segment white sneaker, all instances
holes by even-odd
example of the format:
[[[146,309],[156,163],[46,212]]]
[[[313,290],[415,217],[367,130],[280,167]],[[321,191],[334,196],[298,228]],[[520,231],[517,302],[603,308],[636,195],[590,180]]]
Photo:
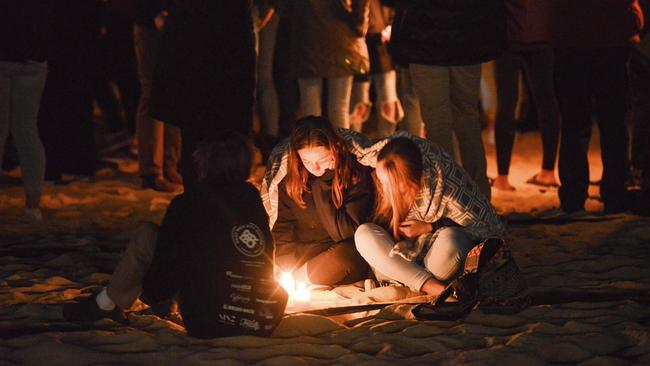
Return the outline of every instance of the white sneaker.
[[[30,208],[24,207],[23,210],[22,217],[22,221],[31,223],[34,222],[39,222],[43,221],[43,216],[41,211],[40,208]]]

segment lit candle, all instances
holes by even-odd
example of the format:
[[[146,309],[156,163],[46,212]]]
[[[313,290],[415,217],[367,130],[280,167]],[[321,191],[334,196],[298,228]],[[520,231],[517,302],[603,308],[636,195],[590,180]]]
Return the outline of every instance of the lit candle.
[[[303,282],[296,282],[291,273],[285,272],[280,274],[278,281],[282,287],[286,290],[289,296],[289,301],[295,303],[295,304],[299,303],[303,304],[309,302],[311,298],[311,293],[309,289],[307,284]]]

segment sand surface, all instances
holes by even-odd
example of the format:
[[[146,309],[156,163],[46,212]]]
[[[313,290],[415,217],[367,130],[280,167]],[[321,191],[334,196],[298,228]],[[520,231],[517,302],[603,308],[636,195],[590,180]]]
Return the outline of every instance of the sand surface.
[[[19,171],[3,177],[0,187],[0,365],[238,365],[242,364],[285,365],[349,364],[362,365],[405,364],[539,365],[554,364],[608,365],[650,364],[650,219],[626,214],[607,216],[599,213],[598,188],[591,186],[586,215],[568,220],[555,214],[558,201],[555,189],[542,189],[523,183],[540,167],[539,136],[531,133],[517,136],[511,180],[518,190],[508,193],[493,191],[493,202],[500,214],[508,218],[509,239],[515,256],[529,284],[536,304],[516,315],[490,315],[475,311],[464,321],[416,321],[410,313],[412,305],[398,304],[376,311],[344,316],[328,317],[296,313],[286,317],[271,338],[236,337],[202,341],[186,336],[182,327],[143,311],[130,313],[128,326],[105,320],[89,324],[65,322],[61,314],[61,304],[90,295],[107,282],[132,229],[141,221],[159,222],[172,196],[140,189],[134,161],[118,157],[119,170],[101,170],[96,183],[74,183],[64,186],[47,185],[43,201],[45,221],[39,224],[24,224],[18,220],[22,204],[22,189],[17,183]],[[314,306],[324,307],[402,299],[417,295],[401,289],[382,289],[367,293],[357,286],[314,295]],[[599,180],[600,170],[596,139],[590,155],[593,180]],[[490,175],[495,174],[494,146],[487,146]]]

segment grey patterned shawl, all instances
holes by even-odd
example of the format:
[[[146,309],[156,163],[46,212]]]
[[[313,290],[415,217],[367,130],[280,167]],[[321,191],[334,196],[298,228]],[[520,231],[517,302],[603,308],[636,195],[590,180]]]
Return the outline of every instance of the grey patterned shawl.
[[[407,138],[413,140],[418,146],[422,153],[424,170],[423,175],[424,182],[414,204],[410,210],[407,219],[432,223],[446,217],[461,225],[472,240],[478,241],[493,237],[502,238],[504,234],[504,226],[490,203],[463,169],[455,163],[453,159],[440,148],[423,139],[415,137],[403,131],[395,134],[388,138],[373,142],[364,136],[351,130],[339,129],[340,134],[360,163],[375,168],[378,153],[391,138]],[[274,148],[268,161],[261,187],[261,195],[264,206],[269,216],[269,222],[272,229],[277,218],[278,202],[278,186],[287,173],[287,165],[289,140],[285,139]],[[396,244],[393,252],[402,256],[408,260],[420,260],[426,253],[437,236],[437,232],[421,235],[415,242],[406,241]]]

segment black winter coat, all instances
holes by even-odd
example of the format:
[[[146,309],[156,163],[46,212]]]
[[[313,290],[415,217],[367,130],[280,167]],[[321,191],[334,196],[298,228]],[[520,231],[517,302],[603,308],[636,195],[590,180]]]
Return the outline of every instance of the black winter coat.
[[[251,14],[251,0],[168,0],[168,16],[165,26],[152,82],[151,113],[153,117],[181,128],[206,134],[217,133],[222,129],[233,128],[244,134],[249,132],[252,122],[248,116],[252,114],[253,96],[255,81],[255,60],[254,37]]]
[[[286,294],[273,279],[273,241],[269,230],[268,219],[257,190],[248,183],[232,184],[205,184],[174,198],[168,208],[159,231],[152,263],[143,280],[143,290],[141,298],[150,305],[170,298],[178,293],[180,310],[189,335],[198,338],[208,338],[248,334],[260,336],[269,335],[282,317],[287,299]]]
[[[396,20],[391,46],[399,57],[399,62],[444,66],[454,66],[478,64],[496,58],[506,47],[506,21],[503,0],[412,0],[397,2],[400,15]]]
[[[340,208],[336,208],[331,199],[333,173],[330,169],[321,177],[310,176],[308,183],[310,191],[303,193],[306,208],[298,207],[296,203],[288,196],[285,181],[281,182],[279,188],[278,218],[272,231],[275,242],[275,263],[283,270],[290,270],[298,267],[318,254],[326,250],[335,243],[352,240],[358,226],[366,221],[372,209],[374,188],[370,174],[370,169],[364,167],[364,173],[360,181],[346,192],[343,204]]]

